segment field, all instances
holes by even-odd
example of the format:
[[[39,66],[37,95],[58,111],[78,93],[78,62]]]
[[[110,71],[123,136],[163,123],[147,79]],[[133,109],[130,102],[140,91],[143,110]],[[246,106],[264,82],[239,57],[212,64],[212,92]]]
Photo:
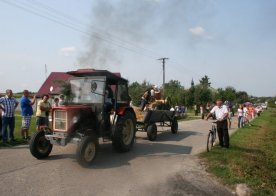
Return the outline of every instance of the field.
[[[220,147],[216,147],[211,152],[200,154],[207,166],[207,170],[223,180],[224,183],[234,187],[237,183],[246,183],[253,191],[252,195],[276,195],[276,129],[275,131],[276,123],[276,109],[271,109],[266,111],[258,118],[253,121],[251,126],[247,126],[236,131],[232,136],[230,140],[231,145],[229,149],[221,149]]]

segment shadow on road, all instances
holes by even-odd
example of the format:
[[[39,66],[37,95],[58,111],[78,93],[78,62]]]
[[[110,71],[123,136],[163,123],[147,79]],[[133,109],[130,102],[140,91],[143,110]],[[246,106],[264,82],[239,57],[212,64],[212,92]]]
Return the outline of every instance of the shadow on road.
[[[43,160],[58,160],[67,158],[68,159],[76,159],[76,155],[74,154],[57,154],[51,155],[50,153],[49,157],[48,157]]]
[[[183,131],[179,132],[176,134],[172,134],[169,129],[169,131],[158,131],[157,141],[180,141],[190,136],[195,135],[200,135],[200,133],[192,131]]]
[[[202,135],[201,133],[192,131],[185,131],[179,130],[177,134],[172,134],[170,129],[164,129],[162,130],[158,130],[158,133],[156,141],[180,141],[190,136],[195,135]],[[144,131],[139,131],[139,136],[136,136],[136,138],[146,140],[148,140],[147,133]],[[143,134],[140,134],[141,133]]]
[[[192,148],[188,146],[183,146],[170,144],[158,143],[136,143],[131,151],[127,153],[118,153],[114,150],[113,149],[111,145],[107,144],[105,144],[101,145],[101,148],[97,158],[95,160],[91,167],[91,168],[95,169],[99,169],[115,167],[119,167],[125,165],[129,165],[130,163],[129,162],[134,159],[138,157],[156,157],[154,156],[163,157],[168,157],[173,156],[179,154],[190,154]]]
[[[29,147],[29,145],[20,145],[16,146],[9,145],[5,146],[0,146],[0,150],[4,150],[9,149],[10,151],[10,149],[14,150],[23,149],[28,149]]]
[[[147,143],[135,143],[132,150],[126,153],[120,153],[114,150],[111,143],[100,144],[99,150],[97,156],[89,168],[94,169],[105,169],[124,166],[125,165],[130,165],[130,161],[139,157],[149,157],[147,158],[154,157],[170,157],[175,155],[184,154],[190,154],[192,147],[179,145],[159,143],[149,142]],[[70,153],[64,154],[50,154],[47,158],[42,160],[47,161],[65,159],[69,159],[76,163],[76,157],[75,153],[71,151]]]

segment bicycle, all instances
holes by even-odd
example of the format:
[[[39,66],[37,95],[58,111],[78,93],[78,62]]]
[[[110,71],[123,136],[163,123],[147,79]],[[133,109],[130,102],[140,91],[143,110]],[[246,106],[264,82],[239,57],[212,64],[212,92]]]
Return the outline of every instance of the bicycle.
[[[212,124],[211,131],[210,129],[208,134],[207,141],[207,152],[209,152],[214,145],[215,144],[216,136],[217,129],[216,125],[217,121],[213,121]]]

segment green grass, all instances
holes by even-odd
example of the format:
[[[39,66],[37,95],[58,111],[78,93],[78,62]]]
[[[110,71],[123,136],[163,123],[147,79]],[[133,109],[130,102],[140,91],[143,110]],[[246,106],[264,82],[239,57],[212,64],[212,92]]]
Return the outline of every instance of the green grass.
[[[266,111],[258,118],[253,121],[251,127],[247,126],[240,129],[231,136],[230,143],[231,145],[229,149],[221,149],[220,147],[216,147],[209,153],[205,152],[200,155],[206,163],[208,171],[223,179],[226,184],[233,185],[240,183],[246,183],[253,191],[253,195],[276,195],[276,112],[275,108],[270,110]]]
[[[191,116],[187,115],[184,117],[180,117],[176,119],[179,121],[186,121],[200,119],[202,118],[199,116]]]
[[[183,117],[179,116],[177,118],[178,121],[186,121],[190,120],[201,119],[201,117],[199,113],[197,117],[196,115],[195,117],[194,112],[187,112],[189,113],[185,113],[185,115]]]
[[[15,120],[15,127],[14,134],[16,142],[10,142],[9,145],[13,146],[23,144],[27,144],[27,141],[22,139],[21,134],[21,129],[22,119],[20,113],[16,113]],[[36,119],[33,115],[31,122],[31,126],[29,130],[29,135],[30,137],[35,130],[36,130],[36,126],[35,123]],[[3,143],[1,139],[0,146],[3,146]]]

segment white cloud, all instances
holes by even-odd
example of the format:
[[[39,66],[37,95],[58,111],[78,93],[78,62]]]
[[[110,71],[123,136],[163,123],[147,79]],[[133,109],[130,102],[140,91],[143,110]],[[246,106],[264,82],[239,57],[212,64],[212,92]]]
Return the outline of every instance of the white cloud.
[[[197,27],[191,28],[189,30],[193,35],[197,36],[201,36],[205,35],[206,31],[205,33],[205,29],[201,28],[203,27],[198,26]]]
[[[73,46],[69,46],[71,47],[64,47],[59,50],[59,54],[66,56],[71,56],[76,52],[76,48]]]
[[[200,26],[195,26],[197,27],[191,28],[189,30],[190,32],[193,36],[207,39],[211,39],[213,38],[209,35],[207,33],[204,28]]]

